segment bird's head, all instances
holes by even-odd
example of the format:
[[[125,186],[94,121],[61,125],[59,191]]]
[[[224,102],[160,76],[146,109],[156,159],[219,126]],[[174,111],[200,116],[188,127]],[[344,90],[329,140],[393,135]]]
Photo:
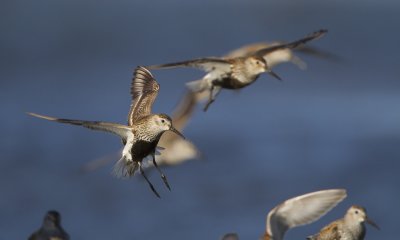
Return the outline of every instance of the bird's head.
[[[180,136],[183,138],[185,138],[182,133],[181,133],[176,129],[174,127],[172,123],[172,120],[168,115],[164,114],[155,114],[153,118],[153,122],[156,128],[157,127],[161,132],[170,131],[171,131]]]
[[[346,217],[352,221],[354,221],[352,222],[362,223],[366,222],[376,228],[379,229],[379,227],[375,222],[368,218],[367,213],[365,208],[360,206],[354,205],[351,207],[350,207],[346,214]]]
[[[279,76],[271,70],[271,69],[268,65],[266,60],[263,57],[259,56],[249,56],[245,61],[246,67],[249,71],[255,75],[258,75],[265,72],[269,73],[271,75],[279,80],[281,80]]]
[[[53,210],[47,212],[44,218],[43,225],[49,227],[54,227],[59,225],[61,220],[61,216],[60,215],[57,211]]]
[[[267,71],[268,67],[266,60],[262,57],[256,56],[249,56],[245,61],[246,66],[248,70],[255,74],[260,74],[266,71]]]

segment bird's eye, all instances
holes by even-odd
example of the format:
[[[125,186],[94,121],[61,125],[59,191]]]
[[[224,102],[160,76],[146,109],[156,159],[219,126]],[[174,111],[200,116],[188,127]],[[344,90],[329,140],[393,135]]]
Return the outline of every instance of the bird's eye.
[[[356,209],[355,214],[358,214],[360,212],[357,210]]]
[[[260,63],[260,61],[256,61],[256,64],[259,65]]]
[[[165,120],[163,119],[160,121],[163,123],[165,123]]]

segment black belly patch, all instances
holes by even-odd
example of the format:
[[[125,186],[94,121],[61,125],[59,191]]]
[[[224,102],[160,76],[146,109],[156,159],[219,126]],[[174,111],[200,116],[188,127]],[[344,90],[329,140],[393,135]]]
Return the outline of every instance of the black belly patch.
[[[156,141],[152,142],[149,142],[140,140],[134,143],[132,150],[133,148],[132,154],[134,157],[135,158],[143,159],[144,158],[150,154],[154,152],[157,145],[157,143]]]

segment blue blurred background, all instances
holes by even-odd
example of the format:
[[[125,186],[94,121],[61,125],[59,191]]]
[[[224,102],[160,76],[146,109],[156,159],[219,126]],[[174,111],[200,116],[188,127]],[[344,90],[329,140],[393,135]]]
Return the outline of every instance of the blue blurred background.
[[[348,198],[319,222],[287,232],[287,239],[302,239],[336,218],[341,217],[351,204],[365,205],[369,214],[381,227],[381,231],[368,227],[367,239],[391,239],[396,236],[400,196],[400,112],[399,49],[400,35],[398,31],[400,3],[392,0],[372,1],[266,1],[224,1],[206,0],[194,2],[182,1],[100,1],[86,0],[54,1],[2,0],[0,4],[0,68],[0,106],[2,114],[0,129],[0,239],[23,239],[40,226],[44,213],[50,209],[58,209],[63,217],[63,225],[74,239],[217,239],[227,232],[237,232],[242,239],[256,239],[263,234],[267,212],[285,199],[312,191],[329,188],[347,188]],[[174,190],[166,190],[156,171],[150,177],[162,196],[161,200],[156,198],[139,176],[126,181],[111,177],[112,164],[97,171],[86,174],[80,172],[81,164],[117,151],[121,146],[120,141],[112,135],[36,119],[26,115],[26,110],[59,117],[111,121],[125,123],[130,101],[129,89],[132,72],[135,66],[189,59],[195,57],[221,55],[244,44],[269,40],[294,40],[320,28],[328,28],[330,33],[311,45],[338,55],[342,61],[322,59],[299,54],[308,64],[308,69],[303,71],[290,64],[279,65],[275,70],[285,81],[279,82],[266,75],[239,93],[224,91],[206,114],[198,110],[184,134],[201,149],[207,158],[164,169]],[[191,69],[178,69],[153,72],[161,85],[161,91],[153,111],[171,113],[184,91],[184,83],[202,76],[203,72]]]

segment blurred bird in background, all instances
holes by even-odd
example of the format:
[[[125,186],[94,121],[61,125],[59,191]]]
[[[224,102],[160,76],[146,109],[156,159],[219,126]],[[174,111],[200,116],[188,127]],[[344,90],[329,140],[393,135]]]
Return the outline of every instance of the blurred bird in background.
[[[235,233],[228,233],[224,235],[221,239],[222,240],[239,240],[239,238],[237,234]]]
[[[296,53],[303,53],[308,55],[333,61],[340,60],[340,57],[334,54],[311,46],[304,45],[293,49],[287,48],[274,51],[263,56],[271,69],[278,65],[286,62],[292,63],[302,70],[307,70],[307,63],[300,58]],[[249,44],[240,47],[230,52],[223,57],[228,58],[245,57],[250,55],[258,50],[284,44],[284,42],[280,41],[276,41],[272,42],[261,42]]]
[[[258,79],[259,75],[265,72],[280,80],[280,77],[272,71],[265,56],[279,50],[296,48],[308,42],[321,37],[328,31],[326,30],[320,30],[301,39],[288,43],[271,46],[251,52],[247,52],[244,56],[239,54],[244,54],[244,50],[236,56],[237,53],[231,53],[231,57],[225,57],[221,58],[213,57],[196,59],[179,62],[148,66],[149,69],[162,69],[180,67],[189,67],[200,68],[208,73],[201,79],[187,83],[187,87],[194,92],[198,93],[206,91],[208,94],[208,99],[203,110],[206,111],[212,102],[214,102],[217,96],[223,88],[226,89],[241,89],[251,84]]]
[[[163,148],[160,155],[158,155],[158,162],[156,157],[157,162],[163,165],[176,165],[188,160],[201,158],[201,153],[192,142],[178,137],[177,135],[166,132],[160,139],[159,146]],[[175,127],[178,131],[182,132],[191,118],[196,108],[198,100],[198,95],[190,91],[186,91],[185,95],[183,97],[174,111],[172,117],[172,121]]]
[[[289,62],[294,64],[298,67],[303,70],[307,70],[307,63],[295,54],[295,52],[303,53],[315,57],[332,61],[341,61],[342,59],[338,56],[332,53],[317,48],[306,45],[302,45],[293,49],[287,48],[276,50],[272,52],[265,54],[264,58],[270,68],[274,68],[278,65]],[[284,44],[284,42],[280,41],[274,41],[272,42],[261,42],[249,44],[244,45],[238,48],[231,51],[222,57],[222,58],[226,59],[242,57],[246,57],[249,56],[255,52],[262,49]],[[198,91],[197,96],[198,102],[203,101],[207,99],[209,95],[207,91],[199,92]],[[239,92],[239,89],[235,90]]]
[[[32,234],[28,239],[29,240],[69,240],[70,238],[68,234],[64,230],[61,225],[61,218],[60,214],[56,211],[52,210],[47,212],[44,218],[41,228]]]

